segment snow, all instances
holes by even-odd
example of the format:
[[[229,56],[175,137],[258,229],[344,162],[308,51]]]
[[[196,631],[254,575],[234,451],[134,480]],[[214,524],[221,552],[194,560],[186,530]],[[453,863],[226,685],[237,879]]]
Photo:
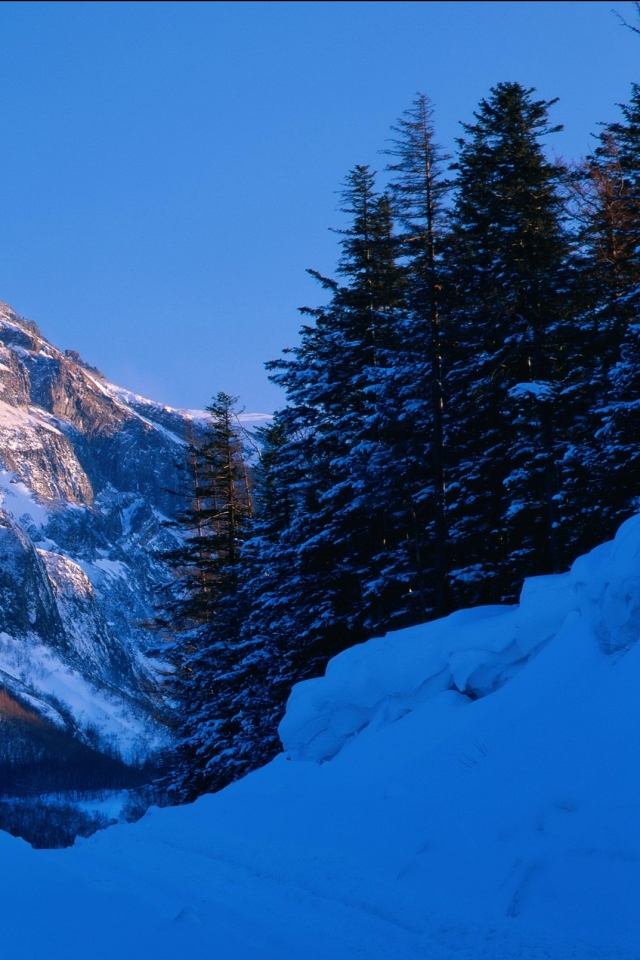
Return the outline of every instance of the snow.
[[[236,418],[242,423],[250,424],[257,423],[266,424],[272,420],[274,415],[261,413],[239,413]]]
[[[349,649],[331,661],[323,678],[299,684],[294,688],[280,732],[285,749],[292,759],[323,761],[332,758],[358,733],[368,726],[379,726],[399,718],[434,696],[453,690],[476,698],[493,692],[523,667],[531,653],[548,641],[559,629],[569,611],[578,606],[570,575],[532,578],[526,581],[518,607],[483,607],[457,612],[446,619],[392,633]]]
[[[176,409],[144,397],[117,385],[89,374],[89,378],[105,395],[115,399],[128,408],[133,404],[141,404],[160,411],[171,412],[183,412]]]
[[[93,566],[97,567],[109,575],[118,577],[127,580],[128,578],[128,573],[127,566],[121,561],[116,561],[105,558],[93,560]],[[90,566],[88,563],[86,566]]]
[[[37,502],[31,490],[10,471],[0,469],[0,501],[2,508],[13,515],[16,520],[23,520],[27,526],[32,522],[37,527],[46,527],[51,515],[41,504]]]
[[[4,632],[0,634],[0,686],[13,679],[17,681],[16,692],[55,724],[61,725],[56,704],[64,704],[65,712],[70,713],[81,731],[95,731],[106,744],[116,744],[125,759],[135,758],[151,742],[152,749],[162,743],[160,736],[143,717],[137,717],[126,700],[114,690],[96,688],[77,670],[70,666],[50,648],[42,644],[17,639]]]
[[[161,555],[165,532],[154,519],[171,508],[169,490],[177,489],[177,461],[188,421],[184,414],[111,385],[73,351],[62,353],[40,336],[34,324],[21,318],[6,304],[0,303],[0,443],[1,447],[0,494],[5,540],[18,559],[15,564],[4,563],[0,572],[3,594],[0,646],[0,682],[56,723],[66,716],[70,733],[77,728],[104,731],[106,749],[122,734],[125,755],[141,755],[166,744],[170,733],[153,719],[156,710],[150,693],[159,669],[143,652],[151,641],[144,624],[153,612],[154,590],[167,573]],[[21,620],[26,601],[32,620]],[[36,584],[39,604],[30,596]],[[25,585],[26,569],[31,580]]]
[[[553,394],[553,388],[550,383],[542,381],[532,381],[530,382],[523,382],[516,384],[508,390],[508,395],[513,399],[517,399],[531,397],[541,400],[548,400],[552,398]]]
[[[439,622],[394,633],[348,650],[330,663],[325,677],[296,686],[281,730],[287,750],[267,766],[217,794],[182,808],[151,809],[139,823],[116,826],[61,851],[33,851],[22,841],[0,834],[0,936],[5,960],[65,960],[187,956],[196,960],[415,960],[637,960],[640,955],[640,753],[637,746],[640,717],[640,516],[624,524],[615,539],[577,561],[568,574],[528,580],[518,607],[466,610]]]
[[[238,420],[244,424],[261,424],[265,425],[273,419],[273,415],[264,413],[245,413],[243,412],[236,415]],[[210,414],[206,410],[194,409],[189,409],[182,412],[194,420],[206,421],[210,418]]]
[[[209,414],[206,410],[196,409],[182,410],[148,399],[109,382],[101,380],[88,374],[89,378],[102,393],[117,401],[141,420],[159,431],[172,441],[183,445],[185,441],[170,430],[160,424],[156,418],[163,415],[173,415],[180,418],[185,416],[196,422],[205,422],[209,420]],[[244,425],[265,425],[273,419],[272,414],[258,413],[242,413],[236,415],[239,422]],[[149,417],[144,417],[143,410],[147,411]]]
[[[0,400],[0,427],[15,432],[25,431],[31,429],[43,428],[61,436],[60,430],[51,422],[55,419],[45,411],[33,406],[27,411],[16,407]]]

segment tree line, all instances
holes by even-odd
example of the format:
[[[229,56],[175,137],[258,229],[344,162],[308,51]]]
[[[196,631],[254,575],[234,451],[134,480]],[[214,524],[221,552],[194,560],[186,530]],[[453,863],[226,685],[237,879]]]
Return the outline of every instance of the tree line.
[[[323,289],[324,305],[306,309],[298,344],[267,365],[272,380],[285,390],[286,404],[259,436],[260,455],[251,463],[232,397],[222,393],[213,399],[208,422],[189,438],[185,469],[187,505],[176,520],[181,537],[168,558],[176,576],[166,591],[157,623],[168,632],[169,692],[174,701],[179,746],[172,787],[178,799],[189,799],[225,784],[271,758],[279,748],[276,729],[293,682],[322,674],[329,658],[354,643],[473,604],[515,602],[524,576],[557,572],[612,533],[640,504],[640,90],[636,84],[617,121],[602,126],[587,159],[568,166],[550,153],[547,142],[560,128],[548,118],[555,101],[540,100],[518,83],[500,83],[480,103],[472,124],[463,124],[455,157],[448,157],[437,143],[429,98],[419,95],[393,129],[385,187],[381,190],[370,167],[357,165],[346,177],[341,206],[347,217],[335,278],[309,271]]]

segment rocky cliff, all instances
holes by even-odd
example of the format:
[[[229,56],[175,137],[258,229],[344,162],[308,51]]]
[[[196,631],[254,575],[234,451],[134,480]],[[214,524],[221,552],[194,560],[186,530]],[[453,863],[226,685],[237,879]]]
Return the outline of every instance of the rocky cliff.
[[[160,557],[173,536],[162,523],[174,512],[179,471],[190,416],[114,386],[73,351],[60,352],[42,336],[33,322],[21,318],[6,304],[0,302],[0,692],[0,720],[14,702],[62,730],[101,749],[116,746],[125,759],[147,755],[168,740],[166,729],[158,720],[155,695],[157,663],[148,653],[159,641],[144,625],[153,611],[154,591],[168,575]]]

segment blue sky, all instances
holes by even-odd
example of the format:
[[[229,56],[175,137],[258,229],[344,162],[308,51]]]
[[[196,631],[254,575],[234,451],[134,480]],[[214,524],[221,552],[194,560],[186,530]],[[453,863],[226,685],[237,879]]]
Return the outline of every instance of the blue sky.
[[[296,341],[300,320],[296,307],[322,300],[306,268],[332,273],[336,259],[337,188],[356,162],[384,168],[383,148],[389,129],[419,89],[435,100],[439,140],[451,149],[460,127],[495,82],[512,79],[536,87],[543,98],[561,97],[553,116],[566,130],[554,138],[555,149],[567,158],[584,154],[598,122],[617,117],[615,103],[626,100],[631,81],[640,79],[640,38],[621,28],[610,8],[633,20],[633,4],[624,2],[301,2],[183,3],[0,3],[0,114],[4,144],[0,156],[0,297],[34,320],[57,346],[76,349],[119,384],[176,406],[200,407],[219,389],[239,395],[247,410],[271,411],[282,403],[281,392],[268,383],[262,364]]]

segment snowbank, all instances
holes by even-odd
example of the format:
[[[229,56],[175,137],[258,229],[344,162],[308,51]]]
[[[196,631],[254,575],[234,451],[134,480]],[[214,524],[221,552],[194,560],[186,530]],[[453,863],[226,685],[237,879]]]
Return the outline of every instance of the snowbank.
[[[279,734],[289,758],[322,762],[332,758],[363,729],[391,723],[444,691],[456,691],[475,700],[499,689],[557,634],[571,613],[581,613],[601,648],[609,654],[628,649],[640,637],[640,517],[634,517],[621,526],[616,538],[577,560],[568,574],[526,579],[517,607],[493,606],[460,611],[442,620],[395,632],[348,649],[329,663],[325,677],[304,682],[294,687]]]
[[[289,755],[331,762],[294,761],[283,754],[266,767],[225,790],[187,807],[150,811],[138,824],[117,826],[63,851],[33,851],[22,842],[0,834],[0,940],[5,960],[65,960],[187,956],[195,960],[427,960],[606,960],[638,960],[640,939],[640,750],[640,643],[640,518],[624,524],[615,540],[578,561],[569,574],[527,581],[520,607],[471,610],[426,627],[400,632],[359,646],[335,659],[323,679],[298,686],[282,728]]]

